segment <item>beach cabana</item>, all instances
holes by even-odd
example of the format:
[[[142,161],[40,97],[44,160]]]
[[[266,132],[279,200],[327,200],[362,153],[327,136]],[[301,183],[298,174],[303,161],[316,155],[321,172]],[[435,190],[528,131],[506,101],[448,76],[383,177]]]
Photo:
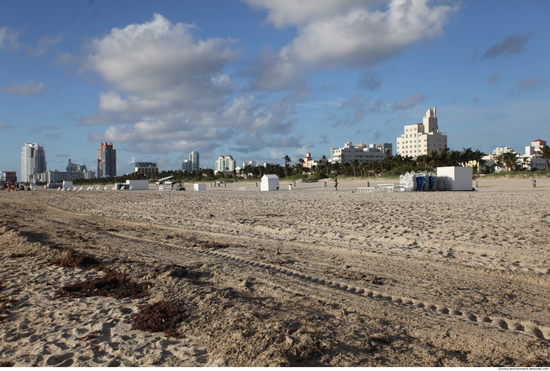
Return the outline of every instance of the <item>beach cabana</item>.
[[[453,166],[449,167],[437,167],[437,177],[447,177],[449,180],[449,191],[470,191],[473,189],[472,184],[472,167],[460,167]]]
[[[279,178],[277,175],[273,174],[267,174],[262,177],[261,182],[261,186],[260,190],[263,191],[275,191],[279,189]]]
[[[193,184],[193,191],[206,191],[206,184]]]

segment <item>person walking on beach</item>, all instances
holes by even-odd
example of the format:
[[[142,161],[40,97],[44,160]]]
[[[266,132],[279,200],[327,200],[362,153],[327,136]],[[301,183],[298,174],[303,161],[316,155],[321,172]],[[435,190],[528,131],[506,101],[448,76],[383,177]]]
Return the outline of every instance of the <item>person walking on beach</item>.
[[[336,177],[335,179],[334,182],[334,188],[336,192],[337,190],[338,182]]]

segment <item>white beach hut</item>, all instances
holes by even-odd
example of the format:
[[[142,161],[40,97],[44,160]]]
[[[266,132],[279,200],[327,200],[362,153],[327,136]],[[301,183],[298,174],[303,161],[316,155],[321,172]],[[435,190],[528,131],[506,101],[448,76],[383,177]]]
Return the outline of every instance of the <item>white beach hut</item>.
[[[149,190],[149,181],[147,180],[126,180],[126,189],[139,190]]]
[[[261,182],[261,186],[260,190],[263,191],[275,191],[279,189],[279,178],[277,175],[273,174],[267,174],[262,177]]]
[[[206,184],[193,184],[193,191],[206,191]]]
[[[437,167],[437,177],[445,177],[449,178],[449,191],[471,191],[473,187],[472,186],[472,167]]]

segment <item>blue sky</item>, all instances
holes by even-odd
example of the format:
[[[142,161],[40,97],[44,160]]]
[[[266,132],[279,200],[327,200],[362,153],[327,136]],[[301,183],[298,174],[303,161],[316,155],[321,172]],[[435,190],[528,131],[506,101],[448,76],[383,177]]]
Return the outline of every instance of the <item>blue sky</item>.
[[[0,0],[0,115],[1,171],[20,171],[20,152],[25,141],[44,145],[49,169],[64,171],[69,159],[94,171],[100,142],[110,142],[117,149],[118,175],[132,171],[132,161],[156,161],[161,170],[179,169],[190,151],[199,150],[202,167],[213,167],[217,156],[231,154],[239,165],[246,161],[283,163],[282,156],[289,155],[295,161],[310,151],[314,159],[330,155],[330,147],[342,147],[346,141],[370,143],[390,142],[394,146],[405,125],[420,122],[427,108],[437,106],[439,129],[448,135],[448,147],[458,150],[470,147],[489,153],[496,147],[510,146],[520,153],[535,139],[550,140],[550,1],[534,1],[306,0],[300,1],[249,0],[155,1],[4,1]]]

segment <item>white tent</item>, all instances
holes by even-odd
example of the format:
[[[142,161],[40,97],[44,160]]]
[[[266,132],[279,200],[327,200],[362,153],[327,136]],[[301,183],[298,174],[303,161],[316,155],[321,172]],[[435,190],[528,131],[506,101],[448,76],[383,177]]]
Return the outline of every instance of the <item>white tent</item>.
[[[263,191],[275,191],[279,189],[279,178],[277,175],[273,174],[267,174],[262,177],[261,182],[261,186],[260,190]]]

